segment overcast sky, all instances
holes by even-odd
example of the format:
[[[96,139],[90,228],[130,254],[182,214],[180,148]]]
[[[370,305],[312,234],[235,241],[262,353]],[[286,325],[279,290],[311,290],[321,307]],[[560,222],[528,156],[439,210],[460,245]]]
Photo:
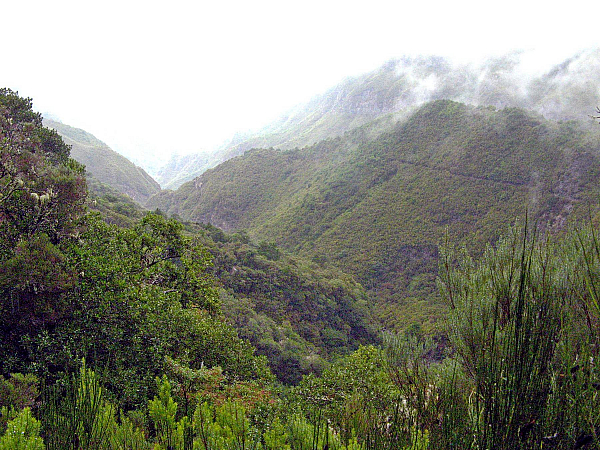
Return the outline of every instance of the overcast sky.
[[[322,0],[284,1],[120,1],[5,0],[1,7],[0,84],[34,99],[34,109],[56,115],[62,122],[87,130],[122,153],[142,161],[144,153],[186,153],[212,149],[236,132],[263,126],[294,105],[326,90],[345,77],[371,71],[391,58],[417,54],[440,55],[464,62],[518,50],[536,50],[540,63],[557,62],[582,49],[600,45],[600,3],[593,1],[550,2],[519,0],[485,1],[332,1]]]

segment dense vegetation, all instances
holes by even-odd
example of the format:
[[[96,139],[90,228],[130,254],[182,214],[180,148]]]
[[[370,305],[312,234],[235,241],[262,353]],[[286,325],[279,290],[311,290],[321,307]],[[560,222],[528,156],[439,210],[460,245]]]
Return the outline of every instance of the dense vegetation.
[[[199,236],[200,241],[214,257],[211,271],[222,288],[221,297],[223,314],[243,338],[249,340],[257,349],[258,354],[265,355],[274,374],[285,384],[296,384],[304,374],[321,372],[328,361],[357,349],[360,344],[370,344],[379,341],[378,333],[364,289],[350,277],[336,270],[324,270],[316,264],[290,255],[276,247],[273,243],[262,242],[257,245],[250,242],[247,236],[240,234],[228,235],[216,227],[187,224],[188,231]]]
[[[220,318],[218,295],[208,270],[210,256],[198,243],[184,235],[182,225],[158,215],[147,215],[130,228],[121,228],[106,223],[97,215],[83,213],[86,190],[83,167],[69,157],[69,149],[55,132],[42,127],[40,115],[31,111],[31,102],[3,89],[0,93],[2,154],[2,197],[0,201],[0,241],[1,255],[0,290],[2,297],[0,321],[0,362],[2,373],[25,372],[35,374],[49,382],[62,379],[85,359],[96,368],[121,406],[131,408],[144,402],[156,376],[164,372],[167,363],[191,370],[219,366],[231,380],[269,380],[270,376],[264,359],[255,357],[251,346],[238,338],[234,330]]]
[[[268,239],[287,249],[323,264],[333,264],[356,277],[369,291],[379,318],[385,326],[400,329],[420,326],[429,331],[436,318],[443,314],[435,286],[438,245],[447,231],[454,242],[463,242],[476,252],[482,252],[487,243],[496,239],[500,230],[530,209],[530,213],[551,228],[561,229],[571,216],[582,216],[599,193],[598,165],[600,136],[597,131],[588,131],[574,122],[555,123],[521,109],[476,108],[444,100],[427,104],[389,131],[381,133],[377,122],[313,146],[297,150],[255,150],[221,164],[173,193],[164,191],[150,200],[150,204],[189,220],[209,222],[227,230],[245,229],[254,240]]]
[[[402,161],[391,159],[386,172],[378,164],[362,164],[363,174],[352,179],[344,205],[366,205],[362,197],[398,175],[403,164],[420,165],[430,171],[471,178],[481,169],[466,145],[449,166],[441,156],[439,128],[449,148],[456,148],[449,129],[461,128],[483,114],[508,141],[493,152],[509,151],[515,155],[509,168],[483,153],[484,164],[494,170],[479,182],[513,187],[516,198],[535,198],[529,222],[515,226],[486,245],[486,235],[473,235],[471,245],[449,243],[431,250],[430,264],[439,264],[437,284],[448,315],[434,341],[414,327],[401,334],[385,332],[380,346],[362,345],[377,340],[364,290],[351,278],[321,265],[324,254],[314,253],[312,262],[290,256],[268,240],[254,245],[244,233],[228,235],[213,226],[179,222],[158,213],[141,214],[135,207],[104,216],[86,211],[87,188],[84,167],[70,158],[68,146],[31,109],[31,101],[2,88],[0,104],[0,449],[342,449],[591,449],[600,446],[600,376],[597,366],[600,337],[600,243],[594,218],[554,235],[556,219],[594,193],[595,156],[585,135],[580,139],[572,124],[550,125],[515,109],[498,113],[440,101],[422,110],[378,148],[382,158],[400,152]],[[411,154],[407,135],[424,139],[428,117],[446,112],[446,121],[427,130],[433,137]],[[290,375],[307,374],[295,387],[277,385],[264,356],[256,356],[254,346],[240,338],[230,322],[268,357],[275,372],[286,384],[300,381]],[[106,190],[93,200],[108,213],[124,205],[123,199]],[[340,169],[352,175],[352,164],[376,157],[375,151],[352,154],[351,165],[337,147]],[[446,219],[448,243],[455,219],[468,229],[469,223],[458,216]],[[304,205],[320,205],[317,189]],[[272,157],[267,151],[248,155],[247,159]],[[279,152],[291,162],[301,154]],[[526,162],[533,161],[540,170],[533,175]],[[317,219],[299,202],[297,210]],[[317,155],[318,146],[308,152],[308,162]],[[545,152],[530,153],[538,143]],[[336,359],[329,366],[318,359]],[[470,137],[468,128],[459,140]],[[121,218],[125,227],[112,223]],[[561,157],[571,163],[561,167]]]
[[[86,179],[88,190],[87,200],[86,204],[90,210],[99,212],[105,222],[125,227],[133,227],[137,220],[141,219],[147,211],[127,195],[120,192],[108,185],[99,181],[95,178],[87,174]]]

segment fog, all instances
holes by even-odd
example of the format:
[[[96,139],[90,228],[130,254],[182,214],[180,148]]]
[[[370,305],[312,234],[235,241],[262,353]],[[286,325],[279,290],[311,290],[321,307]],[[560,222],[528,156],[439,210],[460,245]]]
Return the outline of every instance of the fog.
[[[423,55],[439,55],[466,77],[478,72],[481,85],[495,86],[500,80],[518,82],[522,93],[532,88],[527,80],[595,43],[598,4],[591,2],[571,2],[568,7],[552,9],[546,2],[504,2],[487,6],[475,1],[431,2],[409,6],[396,2],[307,1],[298,3],[271,1],[243,2],[119,2],[110,0],[96,3],[58,0],[9,2],[4,6],[0,37],[4,43],[0,84],[34,99],[34,109],[50,114],[67,124],[87,130],[142,166],[158,166],[172,155],[214,151],[236,133],[261,128],[293,106],[325,91],[347,77],[372,71],[390,59]],[[438,73],[418,78],[415,94],[422,101],[441,89],[443,82]],[[504,56],[521,50],[528,57],[512,67]],[[560,83],[561,73],[554,78]]]

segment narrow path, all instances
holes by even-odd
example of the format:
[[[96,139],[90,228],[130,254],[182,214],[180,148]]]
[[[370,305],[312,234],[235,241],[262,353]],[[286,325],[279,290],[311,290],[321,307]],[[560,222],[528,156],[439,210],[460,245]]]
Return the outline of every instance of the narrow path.
[[[479,177],[471,175],[468,175],[453,171],[451,169],[435,167],[424,163],[417,162],[405,160],[397,159],[396,161],[401,164],[404,164],[418,167],[422,167],[432,171],[445,172],[455,176],[464,178],[469,179],[475,181],[483,181],[487,182],[498,183],[515,187],[525,187],[529,186],[528,183],[520,182],[513,182],[506,180],[501,180],[483,177]]]

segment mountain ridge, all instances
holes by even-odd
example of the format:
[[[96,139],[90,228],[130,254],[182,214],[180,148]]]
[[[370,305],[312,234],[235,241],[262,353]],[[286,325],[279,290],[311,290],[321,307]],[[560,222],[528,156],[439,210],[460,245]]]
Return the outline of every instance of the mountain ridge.
[[[387,327],[403,327],[398,321],[404,314],[399,304],[409,309],[425,302],[424,314],[439,315],[439,304],[434,300],[437,247],[446,232],[475,251],[481,251],[517,218],[526,214],[553,229],[562,227],[570,218],[585,215],[587,202],[600,194],[600,132],[575,122],[558,122],[546,120],[539,114],[518,108],[475,107],[447,100],[438,100],[425,105],[387,132],[372,134],[368,125],[302,149],[286,150],[265,149],[253,150],[225,162],[184,185],[176,192],[164,191],[150,200],[149,205],[191,221],[211,223],[229,231],[244,229],[255,239],[268,239],[301,256],[337,266],[358,279],[379,302],[380,318]]]
[[[490,58],[480,64],[456,64],[442,57],[407,57],[389,61],[374,71],[355,77],[350,77],[304,104],[297,106],[257,132],[238,135],[214,154],[211,162],[200,155],[194,158],[186,157],[190,161],[175,180],[164,178],[163,187],[177,188],[181,183],[192,179],[208,168],[253,148],[267,148],[290,149],[312,145],[323,139],[339,136],[352,129],[366,124],[376,119],[388,116],[387,126],[411,113],[422,104],[432,100],[448,99],[477,106],[520,107],[536,111],[553,120],[584,119],[600,102],[599,80],[600,66],[600,49],[589,49],[578,54],[540,74],[523,73],[522,66],[526,65],[528,54],[516,52],[500,57]],[[174,158],[162,171],[168,172],[179,163]]]

